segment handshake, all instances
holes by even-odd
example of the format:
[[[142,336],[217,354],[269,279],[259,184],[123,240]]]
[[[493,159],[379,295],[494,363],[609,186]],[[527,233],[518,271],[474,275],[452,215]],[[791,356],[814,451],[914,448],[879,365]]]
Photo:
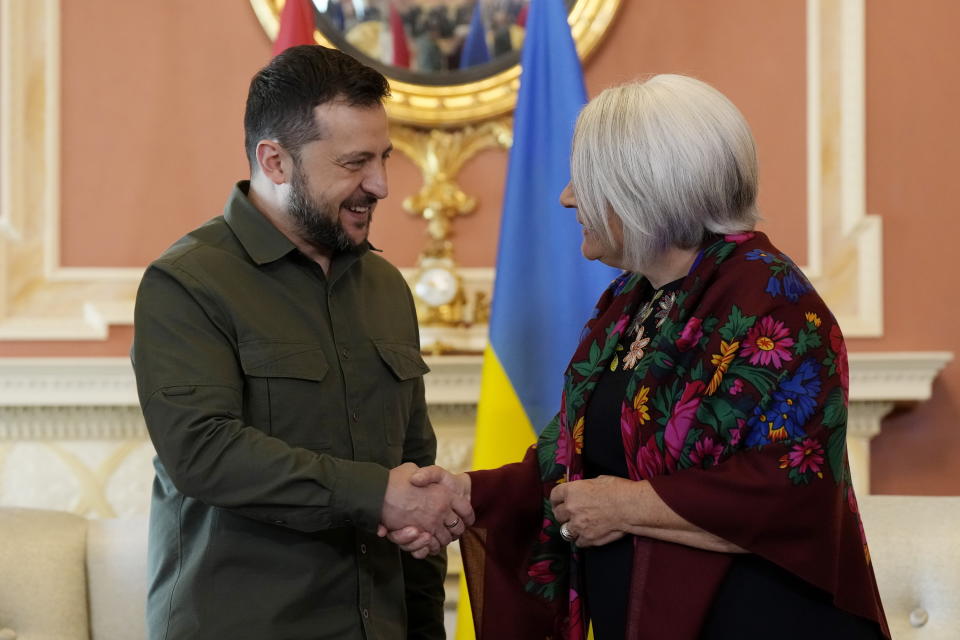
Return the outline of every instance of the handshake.
[[[474,523],[474,514],[470,499],[471,481],[466,473],[454,475],[439,466],[419,467],[412,463],[406,463],[391,470],[385,495],[378,535],[387,538],[418,559],[424,559],[427,555],[440,553],[445,546],[462,535],[467,527]]]

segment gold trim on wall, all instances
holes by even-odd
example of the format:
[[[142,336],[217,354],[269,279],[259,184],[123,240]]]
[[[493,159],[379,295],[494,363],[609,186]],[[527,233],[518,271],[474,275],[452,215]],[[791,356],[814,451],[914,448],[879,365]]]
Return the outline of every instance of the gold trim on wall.
[[[519,86],[520,65],[516,64],[507,69],[478,81],[440,86],[403,82],[390,77],[391,96],[385,104],[391,119],[408,124],[428,127],[461,125],[502,115],[511,111],[514,107]],[[581,60],[585,60],[596,47],[615,16],[620,0],[577,0],[568,17],[573,37]],[[279,17],[286,0],[250,0],[254,11],[271,41],[275,40],[279,29]],[[324,46],[335,47],[320,31],[314,31],[315,40]]]
[[[0,356],[5,340],[100,340],[106,338],[109,325],[132,325],[134,297],[142,269],[61,267],[59,253],[60,205],[59,0],[0,0],[0,161]],[[864,27],[863,0],[808,0],[807,30],[808,38],[808,244],[809,266],[803,267],[832,309],[848,337],[881,335],[882,331],[882,228],[879,218],[864,212]]]

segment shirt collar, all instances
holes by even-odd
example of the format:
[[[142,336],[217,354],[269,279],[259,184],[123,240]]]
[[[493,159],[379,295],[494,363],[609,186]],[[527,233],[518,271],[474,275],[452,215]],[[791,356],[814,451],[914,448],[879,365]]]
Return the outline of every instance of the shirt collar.
[[[295,250],[296,246],[265,217],[248,199],[249,181],[244,180],[237,183],[234,187],[224,209],[224,218],[252,260],[259,266],[276,260]],[[334,256],[332,263],[343,261],[351,264],[368,251],[381,252],[367,241],[360,250],[339,256]]]
[[[250,257],[256,264],[261,265],[274,261],[286,255],[295,248],[294,244],[267,219],[248,199],[249,181],[243,180],[235,185],[225,206],[224,218]]]

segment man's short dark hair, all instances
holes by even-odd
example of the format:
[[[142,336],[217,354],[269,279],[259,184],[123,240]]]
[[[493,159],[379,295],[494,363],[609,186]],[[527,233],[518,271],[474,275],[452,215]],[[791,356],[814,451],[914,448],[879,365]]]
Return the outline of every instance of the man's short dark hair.
[[[302,145],[323,137],[314,118],[314,107],[340,98],[352,106],[368,107],[381,103],[389,94],[389,84],[382,74],[340,51],[316,45],[303,45],[288,48],[275,57],[253,77],[249,89],[244,120],[245,134],[245,149],[252,173],[257,169],[256,148],[259,140],[274,139],[296,158]]]

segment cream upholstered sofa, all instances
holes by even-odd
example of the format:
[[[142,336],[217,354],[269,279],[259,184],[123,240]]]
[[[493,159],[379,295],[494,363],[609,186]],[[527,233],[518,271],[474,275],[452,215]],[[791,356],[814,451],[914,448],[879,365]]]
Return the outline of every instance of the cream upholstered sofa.
[[[143,517],[125,519],[91,520],[65,512],[15,508],[0,508],[0,640],[143,640],[145,636],[146,560],[147,519]]]
[[[144,608],[146,588],[146,519],[89,520],[61,512],[0,507],[0,640],[141,640],[145,637]],[[859,501],[890,627],[896,640],[960,640],[960,497],[865,496]]]
[[[882,599],[894,640],[960,640],[960,497],[900,496],[871,495],[860,498],[860,508]]]

